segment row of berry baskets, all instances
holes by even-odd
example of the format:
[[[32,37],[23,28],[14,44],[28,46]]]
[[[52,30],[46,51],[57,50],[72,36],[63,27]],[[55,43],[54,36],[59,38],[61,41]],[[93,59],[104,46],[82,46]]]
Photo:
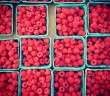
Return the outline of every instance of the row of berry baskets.
[[[68,3],[66,4],[71,3],[83,3],[87,0],[0,0],[0,2],[7,3],[22,3],[20,2],[27,3],[52,3],[52,2],[56,4],[61,4],[64,3],[62,4],[66,3],[64,4]],[[88,0],[91,2],[105,2],[105,1],[109,2],[110,0]]]
[[[104,69],[86,69],[85,71],[83,70],[77,70],[59,69],[61,70],[56,69],[52,70],[48,69],[36,69],[38,70],[32,69],[23,69],[19,71],[21,72],[15,71],[0,71],[0,81],[1,85],[0,86],[1,90],[0,92],[0,96],[37,96],[35,95],[42,96],[83,96],[100,95],[100,96],[104,94],[104,95],[109,96],[110,94],[109,92],[110,88],[110,70]],[[5,89],[5,93],[4,91]],[[8,87],[5,87],[6,86]]]
[[[110,68],[110,42],[110,36],[87,36],[86,38],[73,36],[75,37],[61,37],[52,39],[52,40],[48,37],[24,37],[19,39],[13,38],[15,39],[0,39],[0,70],[17,70],[21,68],[24,69],[32,68],[33,69],[44,69],[48,68],[61,69],[73,69],[78,70],[85,69],[85,67],[92,68]]]
[[[95,3],[88,3],[87,6],[85,4],[63,5],[56,5],[54,9],[55,15],[55,35],[58,36],[86,36],[87,34],[92,35],[109,35],[110,31],[110,15],[109,17],[110,4],[106,2],[104,2],[104,5],[102,2],[99,2]],[[8,36],[13,35],[14,25],[16,21],[16,34],[19,36],[47,36],[48,34],[48,27],[52,25],[49,25],[48,6],[45,4],[41,5],[41,4],[36,5],[34,4],[19,4],[16,8],[16,10],[15,10],[13,9],[13,5],[9,4],[0,4],[0,15],[1,13],[0,22],[1,26],[0,27],[0,36]],[[14,12],[16,11],[16,18],[14,18]]]

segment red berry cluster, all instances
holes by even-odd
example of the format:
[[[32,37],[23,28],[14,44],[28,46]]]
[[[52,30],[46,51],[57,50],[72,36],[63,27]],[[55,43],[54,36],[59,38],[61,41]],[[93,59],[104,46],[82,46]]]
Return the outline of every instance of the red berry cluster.
[[[110,96],[110,71],[106,70],[95,70],[97,71],[93,70],[95,71],[89,70],[87,70],[86,83],[86,96]]]
[[[107,65],[105,66],[109,66],[110,64],[110,57],[109,59],[110,55],[110,37],[101,38],[99,37],[90,37],[92,38],[88,38],[87,41],[87,49],[88,55],[87,59],[89,64],[93,66],[97,66],[96,65],[98,66],[102,64]]]
[[[12,9],[10,5],[0,5],[0,34],[11,34],[12,32]]]
[[[23,62],[24,66],[28,67],[33,66],[34,66],[38,67],[46,64],[47,66],[50,62],[49,57],[50,54],[49,49],[49,42],[50,42],[48,38],[42,39],[28,39],[30,38],[26,39],[28,38],[23,38],[21,44],[22,42],[22,50],[21,48],[23,55]]]
[[[17,11],[18,9],[18,15],[16,19],[17,19],[17,29],[18,33],[20,36],[23,35],[45,35],[47,31],[46,23],[47,25],[46,17],[47,15],[46,10],[47,12],[46,6],[42,5],[40,6],[18,6]]]
[[[80,8],[82,7],[77,6],[73,8],[60,7],[56,8],[56,21],[57,25],[56,23],[57,34],[60,36],[73,36],[74,35],[85,36],[86,32],[85,34],[84,26],[85,22],[83,19],[83,17],[85,13],[84,9]]]
[[[4,72],[0,73],[0,96],[18,96],[18,73],[16,72]]]
[[[60,66],[67,66],[71,67],[71,66],[75,67],[79,67],[83,65],[84,64],[84,60],[82,56],[84,52],[83,50],[84,46],[83,41],[79,39],[69,38],[65,38],[63,39],[56,39],[53,46],[54,50],[54,62],[55,66],[59,67]]]
[[[53,0],[56,2],[82,2],[82,0]]]
[[[103,34],[106,33],[110,33],[110,14],[109,16],[110,12],[110,6],[109,6],[105,4],[99,4],[95,6],[94,5],[90,5],[89,8],[89,32],[94,33],[99,32]]]
[[[0,41],[0,69],[8,68],[9,69],[13,68],[16,69],[18,68],[19,59],[18,50],[18,41],[14,40],[4,40]]]
[[[23,70],[21,73],[22,87],[21,92],[22,90],[22,96],[50,96],[51,90],[50,91],[51,85],[51,74],[50,70]]]
[[[54,86],[55,90],[54,88],[55,92],[55,96],[82,96],[81,88],[82,86],[82,80],[81,79],[83,75],[82,71],[75,71],[77,72],[71,71],[55,71],[54,74]]]
[[[51,0],[25,0],[23,1],[35,2],[47,2]]]

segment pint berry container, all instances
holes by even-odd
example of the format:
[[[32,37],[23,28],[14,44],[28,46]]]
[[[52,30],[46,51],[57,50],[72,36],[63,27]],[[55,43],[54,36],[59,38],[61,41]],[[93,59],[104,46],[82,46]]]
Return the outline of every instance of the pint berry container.
[[[64,0],[66,1],[54,0],[52,1],[56,4],[65,4],[78,3],[84,3],[86,1],[84,0],[78,0],[80,1],[76,0],[78,1],[73,1],[69,0],[71,1],[67,0],[68,1]]]
[[[109,92],[110,86],[109,82],[110,80],[110,75],[109,74],[110,70],[108,69],[97,69],[99,68],[91,69],[87,68],[85,71],[85,92],[86,96],[89,96],[90,94],[95,95],[104,95],[109,96]]]
[[[66,69],[54,69],[52,72],[52,79],[53,77],[52,82],[52,88],[53,88],[52,92],[52,96],[54,96],[59,95],[59,96],[63,94],[64,96],[64,94],[67,95],[71,94],[74,95],[79,94],[79,96],[85,96],[85,86],[84,88],[85,83],[84,80],[85,82],[84,75],[84,71],[82,70],[76,70],[70,69],[72,70]],[[77,77],[79,73],[80,84],[78,85],[81,85],[80,89],[77,85],[74,80],[75,80],[75,79],[74,75],[75,76]],[[67,92],[60,92],[62,88],[58,88],[61,87],[63,87],[66,91],[66,87],[68,89]],[[73,89],[74,91],[75,89],[74,83],[77,87],[76,89],[79,88],[79,91],[77,92],[76,90],[74,93]],[[72,83],[72,78],[74,78],[74,79]],[[72,86],[70,86],[71,84]],[[77,76],[76,75],[77,73]],[[74,88],[71,88],[72,87]]]
[[[51,40],[50,37],[46,36],[45,37],[23,37],[23,38],[20,38],[20,68],[22,68],[22,69],[28,69],[28,68],[31,68],[31,69],[45,69],[45,68],[50,68],[51,67]],[[36,42],[39,40],[40,42],[43,42],[44,39],[48,39],[48,44],[46,45],[46,50],[45,47],[42,46],[42,48],[38,48],[38,50],[37,50],[37,47],[41,47],[40,45],[39,46],[36,46],[37,45],[37,43],[35,43]],[[26,42],[34,40],[33,41],[35,41],[33,46],[31,46],[31,42],[30,45],[28,45],[29,43],[23,44],[23,42],[25,43],[25,40]],[[29,60],[30,61],[30,63],[32,63],[34,61],[34,63],[33,64],[29,64],[27,60]],[[46,53],[45,54],[43,53],[43,55],[41,56],[42,52],[46,51]],[[48,55],[46,55],[46,57],[41,57],[44,56],[45,54],[48,54]],[[44,58],[45,60],[42,61],[41,59],[43,59]],[[41,62],[44,62],[44,63],[41,64]],[[42,51],[38,51],[38,50],[42,50]],[[38,56],[39,53],[40,57]],[[48,63],[45,63],[45,62],[48,62]],[[32,49],[32,51],[30,51]],[[32,54],[34,54],[33,56]],[[26,54],[28,54],[26,55]],[[40,61],[41,60],[41,62]],[[23,41],[24,40],[24,41]],[[27,41],[26,41],[27,40]],[[33,43],[33,42],[32,42]],[[43,48],[44,48],[44,49]],[[26,50],[25,50],[26,49]],[[43,50],[42,49],[43,49]],[[29,59],[30,59],[30,60]],[[32,60],[32,61],[31,60]],[[45,60],[46,60],[46,61]],[[45,61],[45,62],[44,62]]]
[[[1,0],[0,2],[7,3],[20,3],[21,0]]]
[[[83,63],[87,60],[86,59],[86,49],[85,45],[86,47],[86,42],[84,38],[82,37],[76,37],[78,36],[74,37],[76,36],[72,37],[67,36],[65,37],[58,37],[53,39],[52,42],[53,46],[52,44],[52,53],[53,63],[53,67],[56,69],[73,69],[78,70],[86,68],[85,67],[85,63]],[[71,54],[72,55],[67,59],[69,59],[69,61],[70,62],[74,62],[74,65],[73,63],[67,63],[68,60],[65,61],[64,57],[65,59],[66,56],[69,57],[67,56],[69,51],[66,53],[63,52],[66,50],[66,47],[64,47],[61,51],[57,51],[59,50],[61,46],[62,46],[66,46],[61,44],[65,44],[67,43],[63,43],[57,45],[60,47],[56,48],[55,46],[58,46],[54,43],[56,42],[56,44],[58,40],[59,41],[64,42],[62,41],[67,39],[72,39],[70,40],[74,39],[73,41],[73,43],[75,39],[76,43],[78,40],[82,42],[81,47],[83,43],[84,48],[79,51],[80,52],[83,54],[79,56],[79,54],[77,54],[77,59],[80,61],[76,62],[77,61],[73,61],[76,60],[76,55],[70,52]],[[74,47],[75,49],[77,45],[75,46],[74,45],[72,49],[70,49],[70,50],[74,50]],[[63,54],[62,57],[62,58],[58,57],[62,54]],[[59,64],[58,61],[59,63],[59,58],[61,59]],[[68,51],[69,49],[71,47],[67,48]],[[71,61],[72,59],[73,58],[75,59],[72,61]],[[69,58],[71,57],[71,58],[70,60]],[[79,65],[79,66],[76,65],[80,64]],[[68,43],[66,44],[68,45]],[[78,62],[79,62],[80,62],[79,64]],[[82,62],[83,62],[82,64],[81,61]]]
[[[52,96],[53,84],[52,71],[49,69],[36,69],[38,70],[29,68],[27,69],[21,69],[20,72],[20,90],[21,88],[20,94],[23,95],[27,94],[27,93],[31,95],[31,94],[34,95],[32,94],[39,95],[45,95]]]
[[[108,43],[109,41],[110,36],[104,36],[96,35],[98,36],[93,35],[95,36],[87,36],[87,47],[86,45],[87,49],[87,56],[86,54],[87,58],[86,66],[90,68],[108,68],[106,69],[110,68],[109,61],[109,57],[106,56],[109,56],[109,48],[110,44]],[[94,41],[95,39],[95,43]]]
[[[72,4],[68,5],[69,4],[65,5],[63,4],[61,5],[56,5],[54,11],[55,9],[55,35],[58,36],[84,36],[82,37],[86,36],[87,25],[86,22],[87,22],[86,19],[87,21],[86,17],[87,9],[85,4],[78,4],[70,5]]]
[[[10,71],[17,70],[19,69],[20,59],[19,61],[20,55],[19,51],[20,53],[19,48],[19,39],[15,38],[14,39],[12,38],[8,38],[6,39],[0,39],[0,41],[1,45],[0,43],[1,51],[1,56],[0,65],[1,69],[0,70],[6,70],[4,71],[8,70],[12,70]]]
[[[109,2],[110,0],[88,0],[91,2]]]
[[[1,86],[0,87],[1,87],[1,91],[0,91],[1,93],[0,94],[1,94],[1,96],[2,96],[2,95],[5,96],[6,94],[9,94],[10,95],[20,96],[20,91],[22,90],[20,89],[20,73],[18,71],[10,71],[10,70],[5,70],[5,71],[0,70],[0,76],[1,76],[1,79],[2,81],[0,83]],[[4,85],[5,87],[2,86]],[[2,90],[4,90],[4,92]],[[16,76],[16,75],[18,75]],[[8,89],[6,90],[6,89]],[[5,77],[4,77],[5,76]],[[17,78],[16,78],[17,77]],[[4,95],[3,95],[4,94]]]
[[[1,24],[0,29],[0,36],[9,36],[13,35],[13,5],[11,4],[7,4],[1,3],[0,6],[1,6],[0,10],[1,8],[0,16],[1,14],[0,23],[1,23],[0,26]]]
[[[51,3],[53,1],[51,0],[22,0],[23,3]]]
[[[110,6],[109,2],[89,2],[87,5],[88,9],[87,7],[88,11],[87,13],[88,17],[88,22],[87,27],[89,36],[90,35],[95,35],[93,34],[98,35],[105,35],[106,36],[110,34],[110,26],[109,28],[110,24],[109,19],[110,19],[109,14]]]
[[[16,30],[16,34],[19,36],[47,36],[48,34],[49,19],[48,16],[48,6],[45,4],[36,4],[38,5],[32,4],[21,4],[17,6],[16,9],[16,28],[17,26]]]

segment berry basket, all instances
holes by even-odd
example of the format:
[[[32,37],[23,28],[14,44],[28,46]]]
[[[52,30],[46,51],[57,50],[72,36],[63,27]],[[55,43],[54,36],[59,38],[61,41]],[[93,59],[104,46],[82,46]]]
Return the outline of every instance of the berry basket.
[[[0,2],[7,3],[20,3],[21,0],[0,0]]]
[[[20,96],[20,89],[21,91],[20,86],[20,73],[18,71],[14,71],[4,70],[6,71],[2,70],[4,71],[0,70],[1,75],[3,73],[10,73],[14,72],[18,73],[18,83],[17,81],[18,85],[18,95],[16,96]],[[5,87],[7,87],[6,84]],[[5,78],[6,80],[6,77]],[[10,78],[10,80],[11,80],[11,79]],[[5,83],[6,83],[6,82],[5,81]],[[13,83],[13,82],[12,81],[12,83]]]
[[[97,32],[95,31],[95,32],[93,31],[93,32],[90,32],[90,29],[89,28],[90,28],[90,16],[89,13],[90,13],[90,9],[89,6],[91,5],[91,6],[96,7],[98,5],[99,6],[99,3],[101,6],[102,7],[103,4],[104,6],[106,5],[109,6],[110,9],[110,5],[109,2],[90,2],[87,4],[87,9],[89,10],[87,12],[88,17],[87,18],[88,18],[87,30],[89,31],[87,33],[88,33],[88,35],[94,35],[95,34],[95,35],[105,35],[106,36],[110,34],[110,32],[109,29],[103,28],[102,29],[106,29],[106,31],[105,32],[101,32],[101,28],[100,31]],[[98,28],[98,26],[100,27],[99,24],[101,24],[101,23],[95,25],[91,25],[96,27],[97,26],[97,30],[99,30]],[[102,18],[101,16],[98,16],[101,15],[101,13],[97,16]],[[107,21],[108,20],[104,21],[103,21],[108,23],[109,20]],[[102,26],[107,24],[102,23]],[[97,9],[97,11],[100,9]],[[98,21],[99,19],[97,19]],[[102,30],[102,31],[104,31],[104,30]],[[101,22],[101,20],[100,21]],[[104,0],[105,1],[105,0]],[[106,9],[106,8],[105,8]],[[95,12],[96,13],[96,12]],[[95,14],[96,15],[96,14]],[[107,18],[107,17],[106,17]],[[98,22],[99,22],[99,21]],[[109,28],[109,27],[108,27]],[[92,30],[91,30],[92,31]]]
[[[88,0],[91,2],[110,2],[110,0]]]
[[[53,81],[53,78],[52,78],[52,70],[51,69],[37,69],[37,70],[36,69],[28,68],[28,69],[22,69],[20,70],[20,84],[19,85],[20,85],[20,93],[22,95],[22,93],[23,91],[21,92],[21,90],[23,85],[22,85],[22,76],[24,76],[24,78],[26,78],[26,76],[25,75],[23,75],[23,73],[21,72],[30,70],[29,71],[33,71],[36,72],[36,71],[39,71],[40,72],[41,70],[46,71],[46,70],[50,70],[50,75],[49,78],[51,78],[50,81],[48,83],[50,82],[50,95],[49,96],[54,96],[52,95],[53,83],[52,81]],[[33,76],[35,76],[35,78],[38,78],[39,79],[40,77],[35,76],[34,72],[33,74],[31,74],[31,76],[33,75]],[[36,90],[33,90],[33,91],[32,90],[29,90],[29,91],[35,92],[37,94],[37,89]],[[37,81],[37,84],[33,84],[35,86],[35,85],[38,86],[37,84],[38,84],[40,81]],[[40,87],[39,87],[40,88],[41,86],[43,86],[43,83],[40,83]],[[33,79],[30,81],[32,84],[34,79]],[[45,87],[42,87],[42,90],[43,90],[43,88],[45,89]],[[31,88],[34,89],[35,87]],[[47,83],[46,81],[44,83]],[[48,79],[47,77],[46,80]],[[44,75],[46,74],[44,73]],[[40,74],[41,75],[42,73]],[[26,74],[29,75],[29,74]],[[25,82],[27,82],[25,81]],[[30,93],[31,94],[31,92]],[[21,96],[19,95],[19,96]],[[29,73],[29,72],[28,72]],[[30,77],[31,78],[31,77]],[[28,81],[28,80],[27,80]],[[24,85],[25,86],[25,85]],[[28,86],[28,85],[27,85]],[[45,86],[45,85],[44,85]],[[31,87],[32,87],[32,86]],[[36,92],[35,92],[36,91]]]
[[[51,66],[51,41],[50,37],[46,36],[47,37],[26,37],[20,38],[20,68],[25,69],[31,68],[32,69],[41,69],[50,68]],[[38,66],[37,67],[32,65],[33,66],[26,66],[28,67],[24,66],[23,61],[23,59],[24,55],[23,57],[22,44],[22,40],[25,39],[29,39],[33,40],[34,39],[38,40],[42,40],[46,38],[48,38],[50,40],[48,46],[49,44],[49,49],[48,47],[49,54],[47,58],[49,59],[49,63],[47,64],[45,64]]]
[[[86,1],[84,0],[80,1],[82,2],[76,2],[78,1],[74,2],[75,1],[71,2],[62,2],[64,1],[59,2],[54,0],[52,1],[56,4],[67,4],[71,3],[69,4],[74,3],[84,3]]]
[[[85,39],[83,37],[74,36],[73,37],[71,36],[71,37],[67,36],[66,37],[57,37],[57,38],[55,38],[52,40],[52,44],[54,44],[55,40],[62,40],[66,38],[74,38],[75,40],[82,40],[83,43],[84,44],[83,52],[84,52],[82,56],[83,59],[84,59],[84,62],[86,61],[86,47],[85,46],[86,46],[86,42],[85,42]],[[71,70],[71,69],[75,69],[75,70],[81,70],[85,68],[85,63],[82,66],[79,66],[79,67],[73,67],[73,66],[72,67],[69,67],[69,66],[55,66],[55,62],[54,62],[54,59],[53,59],[53,67],[54,69],[70,69]],[[52,48],[52,58],[55,58],[55,54],[54,54],[54,48]],[[53,47],[53,46],[52,47]]]
[[[56,5],[54,9],[55,11],[55,34],[56,36],[60,36],[58,33],[57,26],[58,25],[56,19],[57,21],[57,8],[74,8],[78,6],[80,9],[84,10],[84,12],[85,12],[83,16],[80,17],[85,21],[83,22],[84,24],[80,26],[84,28],[84,34],[82,35],[78,35],[78,32],[73,34],[74,35],[69,35],[69,33],[67,34],[70,36],[85,36],[86,34],[87,27],[86,24],[87,26],[86,21],[87,23],[86,19],[87,21],[86,17],[87,18],[86,14],[87,12],[87,8],[85,4],[80,4],[68,5],[69,4],[65,5],[64,4],[60,5]],[[61,36],[64,36],[63,33]],[[69,27],[69,28],[71,27],[67,26],[65,27]],[[67,17],[66,20],[68,21]],[[78,16],[73,16],[76,17]],[[75,29],[74,27],[73,29]],[[66,36],[67,36],[66,34],[65,37]],[[73,19],[74,19],[74,18],[73,17]],[[72,20],[72,22],[73,22],[73,21]],[[60,24],[60,23],[59,22],[59,24]],[[68,25],[68,24],[67,23],[67,25]],[[78,24],[78,26],[79,26],[79,25]],[[61,30],[60,29],[60,31],[61,31]],[[71,31],[72,31],[72,30],[71,29]]]
[[[105,64],[104,64],[104,61],[100,65],[98,65],[97,64],[93,66],[93,65],[89,64],[88,59],[86,58],[87,59],[86,66],[91,68],[102,68],[103,69],[103,68],[107,68],[107,69],[110,68],[109,65],[106,65],[106,62],[108,62],[108,61],[105,61]],[[104,41],[103,39],[105,39],[106,37],[110,37],[110,36],[100,36],[100,35],[98,35],[96,36],[94,35],[94,36],[92,35],[92,36],[87,36],[87,39],[89,38],[94,38],[95,36],[96,38],[102,38],[102,40]],[[103,49],[103,51],[106,51],[107,49]],[[88,56],[88,51],[86,56]],[[101,54],[99,55],[99,53],[98,53],[99,56],[100,56]],[[102,44],[103,42],[100,43]],[[102,57],[99,57],[102,58]],[[107,58],[104,58],[107,59]],[[96,41],[97,42],[97,40]],[[93,55],[95,54],[95,53]],[[88,40],[87,40],[88,41]],[[87,42],[88,43],[88,42]],[[95,44],[94,44],[95,45]],[[105,45],[105,44],[104,44]],[[100,46],[101,46],[101,45]],[[102,45],[103,46],[103,45]],[[94,49],[95,50],[95,49]],[[105,54],[104,55],[105,55]],[[97,60],[97,59],[96,59]],[[108,64],[108,63],[107,64]]]
[[[23,3],[51,3],[52,1],[53,0],[45,1],[36,1],[32,0],[34,1],[30,0],[32,1],[26,0],[22,0]]]
[[[39,27],[43,27],[43,26],[47,28],[44,28],[44,30],[47,30],[42,34],[42,33],[37,34],[38,32],[36,33],[37,35],[35,35],[34,31],[36,31],[37,30],[38,31],[37,29],[38,29],[39,26],[37,26],[35,24],[33,25],[31,24],[31,27],[33,27],[35,29],[33,30],[32,35],[29,34],[23,34],[21,35],[18,33],[18,28],[16,28],[16,34],[17,34],[17,36],[47,36],[48,35],[49,18],[48,18],[48,6],[46,4],[37,4],[37,5],[36,4],[21,4],[16,7],[16,19],[20,20],[20,18],[19,19],[17,18],[18,17],[18,9],[19,7],[23,7],[26,8],[26,7],[31,7],[32,6],[32,7],[44,6],[44,8],[46,8],[46,14],[45,15],[47,16],[45,17],[46,21],[40,21],[40,22],[45,22],[46,24],[43,25],[42,23],[42,26]],[[29,27],[27,27],[27,29],[25,27],[21,27],[21,28],[25,28],[25,31],[28,33],[29,30]],[[17,20],[16,20],[16,27],[18,27],[18,23]],[[31,20],[29,20],[29,22],[27,24],[29,24],[31,22],[32,19]],[[34,22],[34,23],[38,23],[35,20],[33,21],[32,22]],[[25,26],[24,24],[26,24],[26,23],[23,23],[22,26]],[[43,28],[39,28],[43,30]],[[39,17],[39,16],[36,17],[38,19],[37,17]],[[30,13],[28,15],[30,15]],[[37,15],[38,13],[36,13]],[[28,30],[27,32],[26,30]],[[26,12],[25,15],[26,15]],[[22,16],[21,16],[22,19]],[[28,21],[28,20],[25,20]],[[31,17],[31,18],[33,18]],[[39,19],[40,19],[41,17]],[[37,20],[37,21],[39,21]],[[35,27],[37,27],[35,28]],[[31,29],[33,29],[31,28]],[[28,9],[28,8],[27,8]],[[36,8],[37,9],[37,8]],[[37,12],[37,11],[36,11]],[[32,15],[32,14],[31,14]],[[34,16],[35,17],[35,16]],[[26,18],[25,18],[26,19]],[[35,26],[34,25],[35,25]],[[21,29],[20,29],[21,30]],[[32,30],[31,30],[32,31]],[[19,32],[20,32],[20,31]]]
[[[85,77],[84,72],[84,70],[76,70],[70,69],[72,70],[66,69],[55,69],[53,70],[52,71],[52,79],[53,77],[52,82],[52,90],[53,88],[52,92],[52,96],[56,96],[55,92],[56,94],[56,91],[59,91],[57,90],[55,90],[55,84],[54,86],[55,82],[55,79],[54,72],[60,72],[58,71],[62,72],[61,71],[67,72],[71,71],[72,72],[76,72],[81,71],[82,73],[82,77],[81,75],[82,84],[81,82],[82,86],[80,92],[81,90],[82,94],[81,96],[85,96],[85,86],[84,88],[85,82],[84,83],[85,80],[84,75]],[[63,77],[61,77],[61,78],[65,78]],[[63,81],[62,83],[64,83]],[[73,76],[73,75],[72,74],[72,76]],[[57,79],[57,76],[56,77]],[[71,94],[72,94],[72,93],[71,92]],[[67,95],[68,95],[68,94],[67,93]],[[74,95],[75,95],[75,94],[74,93]],[[60,77],[59,77],[59,78],[60,78]]]
[[[10,9],[11,9],[11,14],[12,14],[12,16],[11,16],[11,22],[12,22],[12,24],[11,24],[11,29],[10,30],[7,30],[7,31],[10,31],[11,30],[11,33],[9,32],[8,34],[7,33],[4,34],[4,33],[1,33],[0,36],[10,36],[13,35],[13,5],[12,4],[4,4],[4,3],[0,3],[0,6],[9,6]],[[3,22],[1,21],[1,24],[0,24],[1,26],[0,27],[1,27],[1,30],[4,31],[4,29],[8,29],[8,28],[3,28],[2,24]],[[2,17],[3,18],[5,19],[4,16],[2,16],[2,14],[1,14]],[[7,13],[8,15],[9,13]],[[4,9],[5,10],[5,9]],[[3,11],[3,10],[2,10]],[[7,11],[8,12],[8,11]],[[6,18],[7,19],[7,18]],[[10,23],[10,22],[9,23]],[[6,23],[7,24],[7,23]],[[6,25],[5,26],[6,26]],[[8,25],[9,26],[9,25]],[[6,30],[5,31],[6,31]]]
[[[98,68],[94,69],[89,69],[88,67],[85,71],[85,92],[86,96],[89,91],[91,94],[97,95],[95,94],[102,95],[102,94],[105,95],[109,96],[109,91],[108,91],[110,87],[106,85],[109,85],[110,76],[109,73],[110,70],[108,69],[96,69]],[[103,91],[106,87],[106,92],[105,93],[101,91],[100,90],[101,86],[102,88]],[[91,90],[94,90],[94,89],[96,90],[91,92]],[[105,86],[103,88],[102,85],[103,85]],[[98,89],[97,91],[97,87],[99,87]],[[100,84],[102,83],[103,81],[103,84]],[[91,85],[92,82],[92,87]],[[109,83],[106,83],[107,82]]]
[[[19,51],[20,49],[19,49],[19,39],[16,38],[13,39],[14,38],[0,39],[0,42],[2,42],[2,41],[9,41],[9,40],[13,40],[18,43],[18,48],[17,51],[18,53],[17,54],[18,54],[17,60],[18,59],[18,65],[15,65],[17,63],[13,64],[13,68],[2,68],[2,69],[0,69],[0,70],[4,70],[4,71],[11,70],[12,72],[13,70],[19,70],[19,64],[20,64],[20,60],[19,59],[20,58],[20,52]],[[9,60],[13,61],[13,60],[11,60],[11,57]],[[10,46],[7,47],[7,48],[10,48]],[[2,50],[2,46],[1,46],[1,50]],[[6,50],[9,50],[9,49],[6,49]],[[16,55],[13,55],[13,57]],[[4,62],[8,64],[7,62]],[[6,45],[5,48],[6,48]],[[13,49],[13,50],[15,50]],[[18,66],[18,68],[17,67]],[[7,44],[8,45],[8,44]],[[2,54],[2,53],[1,53]],[[11,54],[11,53],[10,53]],[[9,56],[9,55],[8,55]],[[13,59],[13,58],[12,59]],[[14,63],[14,62],[13,62]],[[10,63],[9,63],[10,64]],[[2,65],[1,65],[2,66]],[[12,67],[12,66],[11,66]]]

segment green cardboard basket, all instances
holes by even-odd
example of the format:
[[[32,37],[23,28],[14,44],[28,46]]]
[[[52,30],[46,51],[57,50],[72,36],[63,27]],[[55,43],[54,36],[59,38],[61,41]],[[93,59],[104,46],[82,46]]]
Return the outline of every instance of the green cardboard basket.
[[[88,0],[91,2],[110,2],[110,0]]]
[[[49,21],[48,10],[48,6],[45,4],[19,4],[21,5],[17,5],[16,10],[16,19],[18,16],[18,9],[17,11],[18,7],[22,6],[23,7],[35,6],[33,7],[41,6],[42,6],[42,5],[46,7],[46,16],[47,14],[46,19],[46,25],[47,29],[46,34],[42,35],[37,35],[39,36],[33,35],[22,35],[22,36],[18,34],[17,28],[16,28],[16,32],[17,36],[23,37],[24,36],[31,36],[29,37],[33,36],[31,37],[36,36],[36,37],[43,36],[47,36],[48,35],[48,31]],[[16,27],[17,27],[18,24],[16,20]]]
[[[31,1],[27,0],[26,2],[26,0],[22,0],[23,3],[48,3],[46,4],[52,3],[52,0],[46,1],[48,2],[36,1]]]
[[[88,20],[87,28],[88,32],[87,30],[88,35],[95,35],[93,34],[98,35],[102,35],[106,36],[110,35],[110,33],[106,33],[104,34],[97,32],[93,32],[95,33],[91,32],[93,33],[89,32],[89,7],[90,5],[95,6],[99,4],[106,4],[110,6],[110,3],[108,2],[89,2],[87,5],[87,11],[88,9],[87,14],[88,18],[87,16]]]
[[[88,61],[86,61],[86,66],[90,68],[101,68],[101,69],[107,68],[108,69],[110,68],[110,66],[106,66],[107,65],[102,64],[98,66],[97,64],[96,66],[92,66],[91,64],[88,63]],[[92,36],[91,35],[90,36],[87,36],[87,38],[98,37],[98,38],[105,38],[106,36],[101,36],[101,35],[92,35]],[[86,39],[86,44],[87,44],[87,39]],[[86,57],[86,60],[87,60],[87,57]],[[87,47],[87,46],[86,46]],[[87,53],[88,54],[88,53]],[[87,56],[87,55],[86,55]]]
[[[68,69],[56,69],[52,70],[52,96],[57,96],[55,94],[54,81],[54,72],[57,71],[71,71]],[[84,71],[85,70],[81,70],[83,74],[82,79],[81,77],[82,81],[82,89],[81,87],[82,96],[86,96],[85,93],[85,81],[84,83],[85,79],[84,76],[85,78]],[[77,73],[77,70],[72,69],[70,70],[75,72],[76,71]]]
[[[18,59],[20,58],[20,54],[19,50],[20,52],[19,45],[19,39],[17,38],[12,39],[14,38],[7,38],[5,39],[0,39],[0,41],[9,40],[13,40],[17,42],[18,42],[18,52],[19,58]],[[8,68],[0,69],[0,70],[5,71],[10,70],[11,71],[15,70],[19,70],[19,68],[20,60],[19,59],[18,67],[18,69],[6,69]]]
[[[85,92],[85,96],[86,96],[86,81],[87,75],[87,71],[91,70],[92,71],[96,71],[109,70],[110,71],[109,69],[91,69],[87,68],[85,71],[85,84],[84,82],[85,88],[84,86],[85,90],[84,88]]]
[[[20,73],[18,71],[14,71],[6,70],[4,71],[0,70],[0,73],[4,73],[11,72],[17,72],[18,74],[18,96],[20,96]]]
[[[8,4],[6,4],[0,1],[1,2],[0,5],[5,5],[9,6],[12,10],[12,18],[11,22],[12,20],[12,25],[11,30],[12,30],[11,34],[0,34],[0,36],[12,36],[13,34],[14,29],[13,31],[14,24],[13,21],[14,23],[13,18],[14,20],[13,15],[13,5],[11,4],[6,3]]]
[[[71,2],[62,2],[64,1],[60,2],[56,2],[55,0],[52,1],[56,4],[70,4],[74,3],[72,4],[79,3],[85,3],[86,0],[82,0],[82,2],[73,2],[75,1]]]
[[[20,3],[21,0],[14,1],[8,0],[1,0],[0,2],[7,3]]]
[[[22,88],[21,83],[22,85],[22,79],[21,81],[22,76],[21,78],[21,72],[24,70],[28,70],[29,69],[33,70],[37,70],[36,69],[33,69],[29,68],[27,69],[21,69],[20,72],[20,74],[19,83],[20,81],[19,86],[19,90],[20,88],[19,93],[20,95],[18,96],[22,96],[21,90]],[[53,83],[52,70],[50,69],[43,69],[46,70],[50,70],[51,72],[51,86],[50,84],[51,88],[50,86],[51,90],[50,93],[51,91],[50,95],[51,94],[50,96],[54,96],[52,94],[53,87]],[[39,70],[41,69],[37,69],[38,70]]]
[[[50,68],[52,64],[51,63],[51,59],[52,61],[51,56],[51,51],[52,53],[51,48],[51,41],[50,37],[46,36],[47,37],[26,37],[20,38],[20,68],[25,69],[30,69],[28,68],[35,69],[43,69]],[[21,42],[23,38],[28,39],[38,39],[36,40],[40,39],[41,39],[41,40],[45,38],[49,38],[50,39],[49,48],[50,53],[49,57],[50,63],[48,65],[44,65],[37,67],[33,66],[29,67],[25,67],[22,61],[23,60],[22,47],[21,49],[22,43]]]
[[[56,5],[54,9],[55,11],[54,10],[55,14],[55,22],[54,20],[55,24],[55,33],[56,37],[59,36],[56,28],[57,25],[56,20],[56,9],[59,8],[73,8],[77,6],[84,10],[85,13],[83,17],[84,22],[85,20],[84,29],[87,34],[86,30],[87,32],[87,25],[86,27],[87,23],[87,14],[86,16],[87,12],[87,6],[84,4],[73,4],[75,5],[69,4],[63,4],[59,5]],[[77,35],[72,35],[75,36],[79,36]],[[84,37],[83,35],[82,37]],[[65,36],[64,35],[64,37],[65,37]]]
[[[85,68],[85,63],[83,65],[77,68],[72,66],[73,67],[67,67],[59,66],[61,67],[56,67],[54,63],[54,49],[52,45],[52,56],[53,60],[52,58],[53,62],[53,68],[56,69],[71,69],[69,70],[73,69],[77,70],[81,70]],[[83,37],[73,36],[67,36],[65,37],[59,37],[55,38],[52,40],[52,44],[54,44],[54,41],[57,40],[61,40],[65,38],[73,38],[77,40],[78,40],[78,39],[83,41],[84,46],[86,46],[86,43],[84,38]],[[84,54],[82,56],[84,60],[84,63],[86,60],[86,47],[84,47],[83,52],[84,50]]]

